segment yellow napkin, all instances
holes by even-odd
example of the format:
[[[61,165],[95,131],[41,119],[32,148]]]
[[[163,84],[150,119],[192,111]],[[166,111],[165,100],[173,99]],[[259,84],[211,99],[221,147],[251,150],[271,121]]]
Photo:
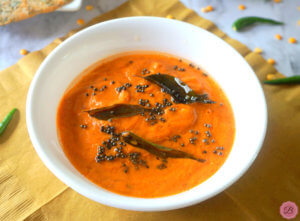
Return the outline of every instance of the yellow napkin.
[[[268,105],[269,121],[266,139],[259,155],[254,163],[244,176],[228,189],[215,197],[197,205],[182,209],[164,212],[137,212],[121,210],[96,203],[78,194],[66,186],[53,175],[41,162],[34,150],[28,136],[25,120],[25,104],[27,91],[31,80],[37,69],[45,57],[64,39],[75,32],[73,31],[67,36],[56,40],[42,50],[31,53],[23,58],[16,64],[0,73],[0,112],[1,118],[14,107],[18,107],[19,111],[5,133],[0,138],[0,220],[92,220],[96,219],[103,220],[214,220],[280,220],[279,208],[282,202],[290,200],[300,205],[300,166],[299,162],[300,156],[300,86],[273,86],[263,85]],[[230,44],[242,54],[255,71],[260,80],[265,79],[267,74],[273,73],[279,76],[273,66],[269,64],[259,55],[252,52],[245,46],[237,41],[230,38],[211,22],[202,18],[176,0],[130,0],[116,9],[94,19],[86,25],[90,25],[106,20],[120,17],[146,15],[164,17],[170,14],[176,19],[188,22],[208,30],[220,37]],[[243,85],[248,82],[235,82]]]

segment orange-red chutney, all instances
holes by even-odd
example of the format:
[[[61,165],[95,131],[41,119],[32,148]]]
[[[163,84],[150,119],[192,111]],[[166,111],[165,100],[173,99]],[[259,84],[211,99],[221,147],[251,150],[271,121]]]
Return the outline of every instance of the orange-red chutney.
[[[99,62],[86,69],[72,84],[61,99],[57,115],[57,127],[61,144],[66,155],[77,170],[94,183],[110,191],[124,195],[147,198],[165,196],[179,193],[194,187],[212,176],[222,165],[228,156],[233,144],[235,133],[235,126],[233,112],[229,102],[221,88],[208,76],[200,69],[182,60],[168,55],[148,52],[136,54],[122,54]],[[176,111],[170,111],[169,107],[165,108],[165,112],[162,116],[167,122],[158,121],[155,125],[152,125],[141,115],[104,121],[90,117],[84,110],[108,106],[119,103],[138,104],[140,99],[148,99],[152,106],[166,98],[171,102],[171,95],[162,92],[160,87],[141,78],[142,73],[145,68],[150,72],[146,75],[160,72],[178,77],[199,94],[207,93],[210,99],[217,102],[213,104],[204,104],[200,103],[188,104],[172,104]],[[157,157],[141,149],[128,145],[123,148],[124,153],[140,152],[142,157],[148,164],[149,168],[141,166],[137,170],[128,158],[123,159],[117,158],[111,161],[96,162],[97,148],[103,141],[108,139],[110,135],[100,132],[101,125],[110,125],[115,127],[117,132],[130,131],[152,142],[191,153],[200,158],[204,158],[206,162],[202,163],[188,159],[167,159],[166,169],[160,169],[156,167],[162,163]],[[130,88],[117,93],[116,88],[126,83],[133,84]],[[137,84],[149,86],[144,93],[136,92]],[[115,154],[114,147],[110,150],[105,150],[106,155]],[[171,139],[175,135],[181,136],[176,142]],[[189,138],[196,137],[195,144],[191,144]],[[128,173],[124,172],[124,162],[128,167]],[[81,128],[80,125],[87,125],[87,128]],[[103,86],[107,86],[104,90],[100,91]],[[91,86],[99,90],[95,92]],[[210,138],[206,131],[210,133]],[[154,96],[150,96],[151,92]]]

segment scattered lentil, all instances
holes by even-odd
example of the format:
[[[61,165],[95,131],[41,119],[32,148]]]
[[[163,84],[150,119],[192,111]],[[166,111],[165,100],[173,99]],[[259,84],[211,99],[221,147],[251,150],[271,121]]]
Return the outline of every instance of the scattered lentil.
[[[208,5],[206,8],[208,12],[210,12],[214,10],[214,9],[212,5]]]
[[[268,63],[274,65],[276,63],[274,59],[270,58],[267,60]]]
[[[175,18],[173,16],[169,14],[169,15],[166,16],[166,18],[171,19]]]
[[[294,37],[290,37],[288,40],[289,43],[293,44],[297,43],[297,41]]]
[[[238,6],[238,9],[241,10],[245,10],[246,9],[245,5],[242,4]]]
[[[86,22],[82,19],[77,19],[77,23],[78,25],[82,25]]]
[[[282,40],[282,36],[280,34],[276,34],[275,37],[277,40]]]
[[[26,49],[22,49],[18,52],[22,55],[25,55],[29,53]]]
[[[86,12],[87,11],[93,10],[94,7],[91,5],[86,5],[85,10],[86,8]]]
[[[275,79],[275,75],[273,74],[268,74],[266,78],[268,79],[266,80],[270,80]]]
[[[204,13],[210,12],[214,10],[213,6],[210,5],[204,8],[201,8],[201,11]]]
[[[257,47],[256,49],[255,47],[253,51],[256,53],[261,54],[262,53],[262,49]]]

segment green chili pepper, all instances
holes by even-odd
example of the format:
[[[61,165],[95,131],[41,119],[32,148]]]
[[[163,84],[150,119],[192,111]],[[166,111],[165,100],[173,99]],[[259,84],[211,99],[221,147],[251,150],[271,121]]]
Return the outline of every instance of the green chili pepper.
[[[280,78],[271,80],[267,80],[263,82],[266,84],[272,84],[276,85],[283,84],[300,84],[300,75],[296,76],[288,77],[284,78]]]
[[[6,116],[0,124],[0,136],[2,135],[8,125],[17,109],[15,108],[11,110]]]
[[[256,23],[266,23],[276,25],[282,25],[285,23],[278,21],[276,21],[271,19],[259,17],[257,17],[251,16],[253,17],[243,17],[238,19],[234,22],[232,26],[233,30],[238,31],[242,30],[244,28],[252,25]]]

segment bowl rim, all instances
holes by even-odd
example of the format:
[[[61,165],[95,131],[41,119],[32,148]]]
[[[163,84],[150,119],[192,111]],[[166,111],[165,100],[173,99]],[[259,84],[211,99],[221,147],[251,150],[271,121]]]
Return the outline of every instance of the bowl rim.
[[[241,55],[230,45],[222,39],[210,32],[197,26],[181,21],[151,16],[136,16],[132,17],[118,18],[96,24],[82,30],[68,38],[59,45],[47,56],[38,69],[32,80],[27,96],[26,105],[26,120],[29,136],[36,152],[49,170],[61,181],[69,187],[84,196],[99,203],[118,208],[137,211],[164,211],[187,207],[206,200],[220,193],[237,181],[249,168],[252,164],[257,156],[263,144],[267,128],[267,106],[262,87],[255,73],[251,67]],[[126,22],[128,21],[133,22],[137,20],[155,20],[155,22],[165,21],[177,23],[180,25],[185,25],[196,30],[200,30],[205,32],[217,41],[221,41],[232,49],[235,54],[244,60],[244,65],[247,65],[256,80],[258,92],[263,100],[261,108],[262,114],[264,118],[263,125],[263,133],[260,135],[258,144],[252,157],[248,162],[232,179],[228,179],[225,183],[221,185],[213,192],[204,196],[191,198],[189,200],[172,202],[167,205],[148,205],[146,206],[138,204],[135,206],[126,205],[126,202],[113,202],[96,199],[88,191],[81,188],[61,171],[61,169],[54,164],[44,151],[39,139],[36,135],[32,119],[33,103],[32,99],[36,85],[40,76],[43,72],[43,70],[49,60],[56,56],[57,52],[66,45],[83,34],[102,27],[102,26],[120,22]],[[140,198],[120,195],[116,193],[110,192],[112,194],[127,198],[133,198],[137,200],[150,201],[150,200],[163,198],[171,196],[152,198]]]

